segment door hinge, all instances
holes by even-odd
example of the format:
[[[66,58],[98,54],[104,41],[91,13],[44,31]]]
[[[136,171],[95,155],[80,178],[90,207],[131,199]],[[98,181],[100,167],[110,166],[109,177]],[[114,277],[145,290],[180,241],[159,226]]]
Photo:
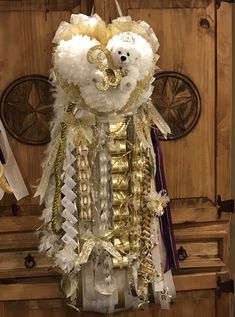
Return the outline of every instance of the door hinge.
[[[231,279],[227,281],[222,282],[221,279],[221,277],[218,277],[217,282],[217,289],[218,297],[220,298],[222,293],[234,293],[234,281],[235,280]]]
[[[216,0],[217,9],[219,9],[221,5],[221,2],[234,3],[235,3],[235,0]]]
[[[218,195],[217,202],[218,206],[219,206],[217,210],[218,215],[218,219],[219,217],[220,219],[222,212],[230,213],[234,213],[234,200],[230,199],[232,200],[226,200],[222,201],[221,199],[221,195]]]

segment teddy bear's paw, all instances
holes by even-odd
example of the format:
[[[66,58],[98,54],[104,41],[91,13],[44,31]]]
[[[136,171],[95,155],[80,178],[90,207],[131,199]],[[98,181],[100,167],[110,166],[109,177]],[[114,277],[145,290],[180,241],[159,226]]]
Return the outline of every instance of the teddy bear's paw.
[[[126,77],[122,79],[120,83],[120,90],[124,92],[125,91],[130,91],[134,90],[134,89],[136,85],[136,80],[132,78],[128,77]]]
[[[101,82],[105,81],[104,80],[104,76],[102,72],[98,70],[97,70],[93,73],[92,80],[92,81],[96,83]]]

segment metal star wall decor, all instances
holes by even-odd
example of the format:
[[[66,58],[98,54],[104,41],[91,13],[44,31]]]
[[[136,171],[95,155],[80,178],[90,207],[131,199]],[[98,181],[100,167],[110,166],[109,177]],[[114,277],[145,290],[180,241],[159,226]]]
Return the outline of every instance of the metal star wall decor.
[[[184,136],[190,132],[196,125],[200,115],[201,105],[200,100],[200,96],[197,88],[193,82],[187,77],[181,74],[174,72],[161,72],[156,75],[155,86],[152,98],[153,102],[167,123],[171,127],[172,134],[168,135],[168,139],[172,140],[180,138]]]
[[[4,124],[9,133],[18,140],[25,143],[38,145],[49,142],[50,138],[49,124],[52,118],[53,112],[52,106],[53,102],[53,98],[51,92],[50,93],[51,86],[46,77],[39,75],[23,76],[16,80],[9,85],[3,93],[1,100],[1,116]]]

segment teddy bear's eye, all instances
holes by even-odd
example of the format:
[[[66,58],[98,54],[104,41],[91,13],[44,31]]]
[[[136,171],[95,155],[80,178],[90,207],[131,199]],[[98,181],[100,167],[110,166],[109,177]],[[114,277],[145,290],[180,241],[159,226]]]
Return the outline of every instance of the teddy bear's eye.
[[[118,51],[118,54],[121,54],[121,51]]]
[[[128,51],[127,56],[130,56],[129,52]]]

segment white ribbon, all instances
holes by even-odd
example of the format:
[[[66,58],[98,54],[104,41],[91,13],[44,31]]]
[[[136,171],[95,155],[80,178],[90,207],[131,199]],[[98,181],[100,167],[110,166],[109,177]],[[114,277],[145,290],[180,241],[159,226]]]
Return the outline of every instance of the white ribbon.
[[[76,187],[76,183],[73,178],[76,174],[76,169],[75,171],[74,165],[76,162],[76,158],[73,153],[75,146],[73,142],[73,133],[68,133],[67,137],[66,148],[66,155],[63,166],[63,174],[62,178],[64,183],[61,190],[64,196],[61,202],[63,211],[62,214],[64,221],[62,225],[62,229],[66,232],[65,233],[62,238],[65,244],[69,244],[72,248],[74,250],[78,248],[78,242],[77,238],[78,232],[75,228],[78,221],[76,217],[77,209],[76,201],[77,199]]]
[[[19,200],[24,197],[28,195],[29,195],[29,193],[19,169],[16,161],[14,156],[7,138],[7,135],[5,129],[1,120],[0,121],[0,143],[3,154],[6,162],[4,165],[5,176],[10,186],[13,190],[13,193],[17,200]],[[2,189],[0,189],[0,198],[1,200],[4,194],[4,193]]]
[[[168,134],[171,134],[171,130],[167,123],[166,122],[156,108],[150,100],[148,103],[148,108],[149,114],[153,121],[156,125],[166,140]]]

